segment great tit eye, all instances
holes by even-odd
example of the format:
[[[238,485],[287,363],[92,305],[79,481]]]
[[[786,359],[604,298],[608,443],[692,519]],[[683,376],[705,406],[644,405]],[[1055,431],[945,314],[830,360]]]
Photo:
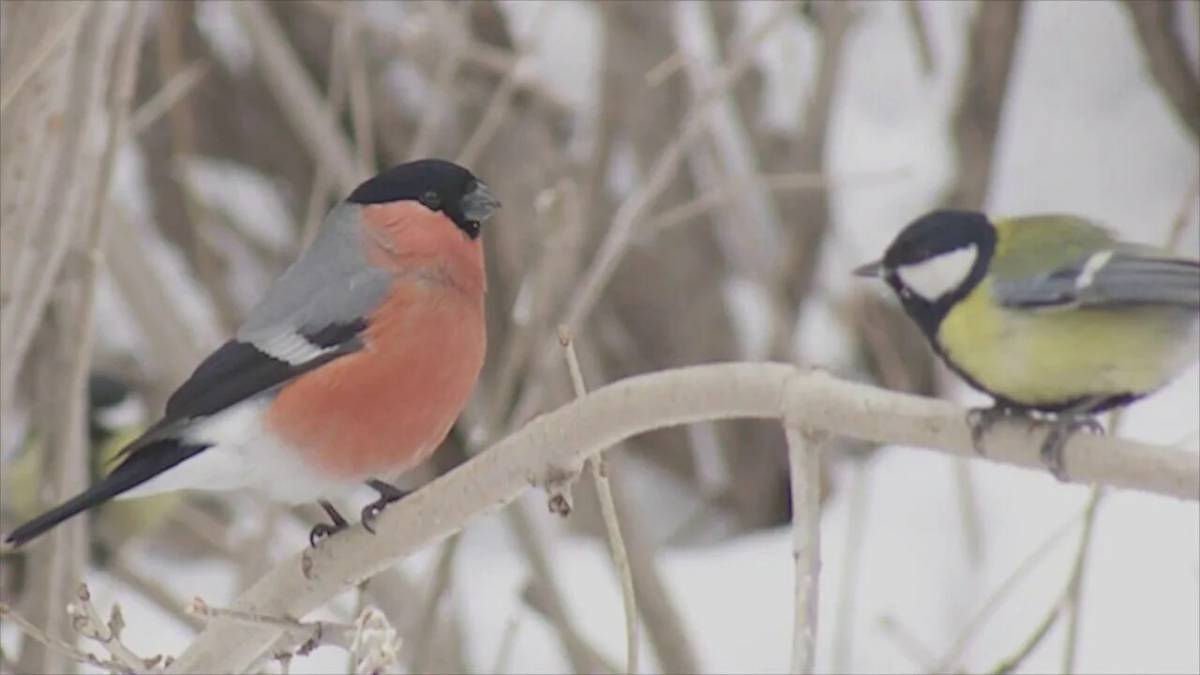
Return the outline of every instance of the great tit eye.
[[[428,191],[419,198],[420,203],[431,210],[438,210],[441,205],[441,200],[439,195],[434,191]]]

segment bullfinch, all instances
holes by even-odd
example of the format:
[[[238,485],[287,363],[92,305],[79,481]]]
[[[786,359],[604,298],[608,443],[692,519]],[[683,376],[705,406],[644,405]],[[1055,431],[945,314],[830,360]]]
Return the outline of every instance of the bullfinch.
[[[480,228],[500,205],[484,183],[463,167],[443,160],[427,159],[395,166],[365,181],[330,211],[311,244],[268,290],[232,338],[206,358],[168,400],[163,417],[123,450],[116,468],[89,489],[15,529],[5,540],[17,547],[80,512],[119,496],[142,496],[180,489],[257,489],[273,500],[292,504],[317,499],[332,520],[312,528],[312,544],[348,525],[326,498],[365,483],[381,494],[361,512],[367,530],[380,511],[404,493],[382,479],[408,471],[428,457],[445,438],[475,385],[485,356],[484,298],[486,283]]]

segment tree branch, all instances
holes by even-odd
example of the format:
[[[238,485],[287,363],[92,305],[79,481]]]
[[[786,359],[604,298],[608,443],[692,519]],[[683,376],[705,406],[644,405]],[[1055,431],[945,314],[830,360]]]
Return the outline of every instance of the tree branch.
[[[1126,0],[1124,4],[1129,12],[1147,60],[1150,72],[1180,120],[1190,131],[1195,140],[1200,141],[1200,80],[1189,63],[1185,45],[1179,34],[1178,4],[1174,2],[1137,2]]]
[[[794,427],[785,421],[785,432],[789,449],[793,540],[792,547],[795,568],[793,640],[790,673],[812,673],[815,661],[818,593],[818,581],[820,566],[820,458],[827,434]]]
[[[633,377],[608,385],[534,420],[515,433],[385,511],[376,524],[377,536],[355,527],[331,539],[308,556],[312,564],[304,575],[299,554],[287,559],[243,594],[234,607],[275,615],[301,616],[327,602],[334,594],[390,566],[402,558],[461,529],[470,519],[508,504],[528,488],[543,483],[548,466],[580,468],[588,456],[634,435],[665,427],[708,420],[743,418],[783,419],[802,428],[877,442],[926,447],[957,456],[975,457],[964,409],[948,402],[902,394],[839,380],[823,372],[770,363],[725,363],[683,368]],[[1108,437],[1080,435],[1065,450],[1065,463],[1072,481],[1135,489],[1190,500],[1200,500],[1200,457],[1194,453]],[[251,665],[278,636],[277,628],[212,622],[168,672],[239,672]],[[986,440],[989,460],[1024,467],[1041,467],[1038,450],[1040,435],[1021,422],[999,423]]]

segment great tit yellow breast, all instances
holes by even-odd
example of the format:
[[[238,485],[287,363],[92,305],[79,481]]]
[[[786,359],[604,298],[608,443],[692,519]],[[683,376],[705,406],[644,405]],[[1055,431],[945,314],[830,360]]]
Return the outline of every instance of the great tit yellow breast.
[[[936,340],[948,360],[987,392],[1031,408],[1047,408],[1079,398],[1147,393],[1160,387],[1198,357],[1193,335],[1197,324],[1193,313],[1162,306],[1127,306],[1110,309],[1061,308],[1038,311],[1005,308],[993,299],[992,279],[986,278],[950,310],[937,328]]]

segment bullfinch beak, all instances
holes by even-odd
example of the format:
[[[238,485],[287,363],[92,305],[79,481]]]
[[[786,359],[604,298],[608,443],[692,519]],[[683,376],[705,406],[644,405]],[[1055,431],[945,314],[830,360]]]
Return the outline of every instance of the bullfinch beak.
[[[326,498],[366,484],[381,495],[361,513],[367,530],[378,512],[404,494],[379,478],[400,475],[425,460],[445,438],[476,384],[486,350],[484,306],[486,279],[479,227],[501,204],[485,185],[468,170],[451,162],[429,159],[398,165],[364,182],[331,210],[307,249],[268,290],[230,340],[207,357],[169,399],[162,418],[120,452],[116,468],[89,489],[15,529],[5,540],[19,546],[82,511],[117,497],[140,496],[187,488],[214,490],[252,488],[287,504],[317,500],[333,522],[316,525],[309,538],[313,543],[349,525]]]
[[[860,277],[879,278],[884,275],[884,267],[882,261],[875,261],[858,267],[853,270],[853,274]]]
[[[488,220],[501,205],[501,201],[497,200],[483,181],[477,181],[475,187],[462,198],[462,210],[466,220],[482,224]]]

